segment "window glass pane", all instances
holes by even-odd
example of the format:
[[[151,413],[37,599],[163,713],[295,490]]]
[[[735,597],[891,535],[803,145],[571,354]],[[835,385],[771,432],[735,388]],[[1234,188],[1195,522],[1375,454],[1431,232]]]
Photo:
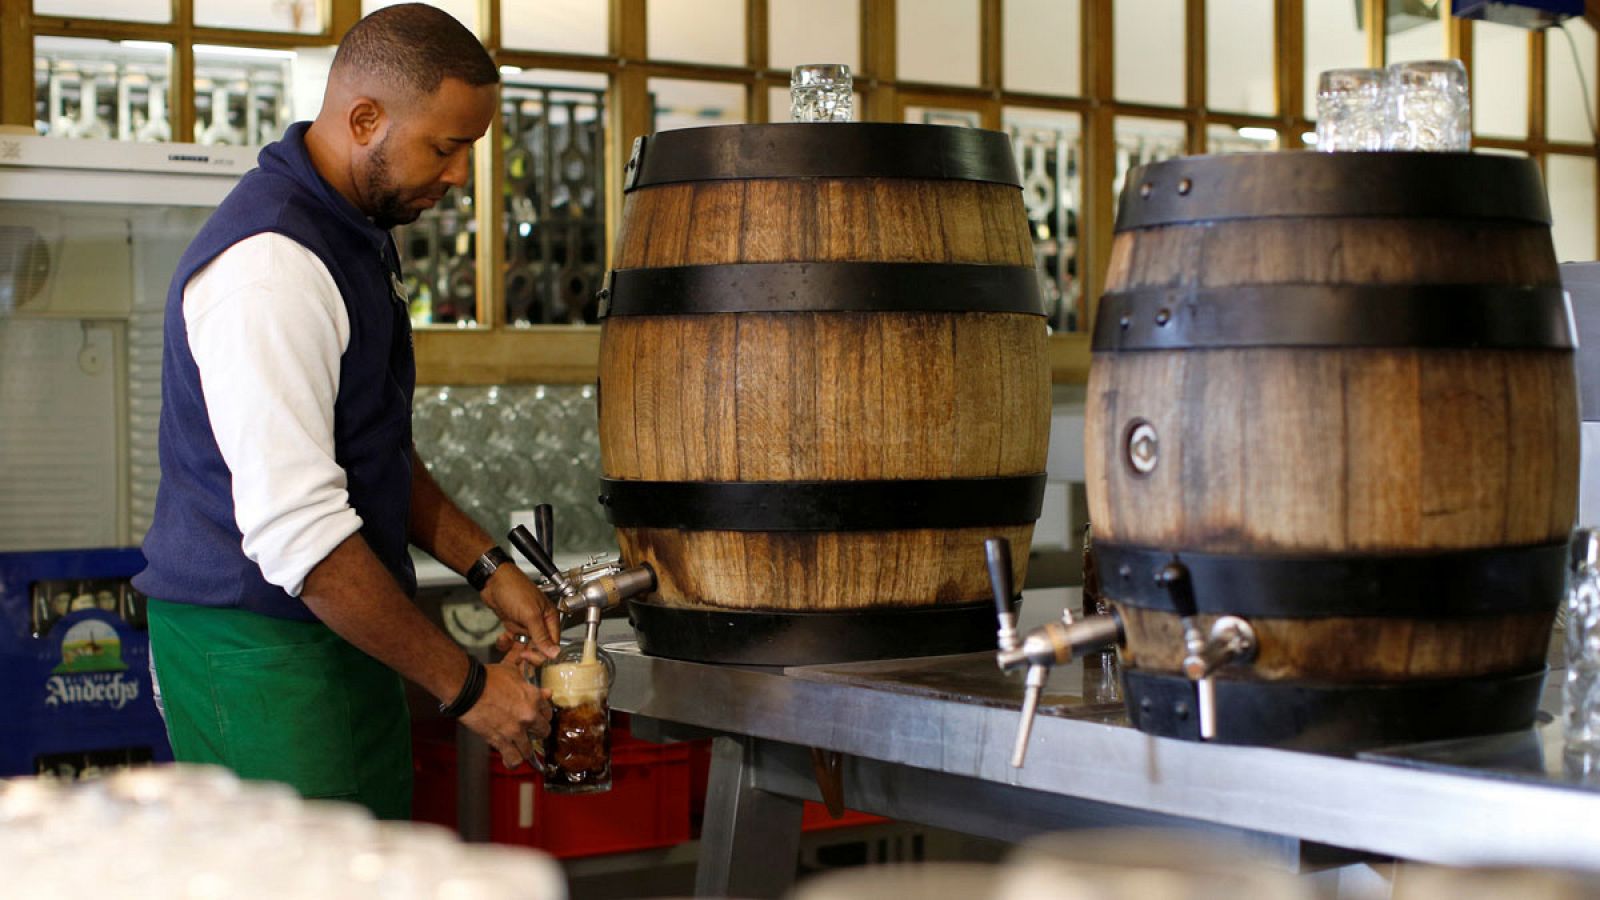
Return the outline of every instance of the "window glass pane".
[[[1206,3],[1207,84],[1206,105],[1211,109],[1268,115],[1275,114],[1274,0],[1228,0],[1228,3]]]
[[[1596,161],[1592,158],[1552,153],[1546,160],[1546,180],[1553,221],[1553,235],[1557,257],[1561,261],[1591,261],[1596,259]]]
[[[290,101],[292,51],[197,45],[195,49],[195,92],[196,112],[193,140],[202,144],[261,145],[277,139],[292,120]]]
[[[1115,194],[1120,195],[1129,171],[1141,165],[1186,154],[1187,130],[1184,122],[1136,117],[1118,117],[1115,121],[1115,143],[1116,149],[1113,188]]]
[[[1260,152],[1275,151],[1280,149],[1280,134],[1272,128],[1248,126],[1238,127],[1214,123],[1207,126],[1207,153],[1212,154]]]
[[[392,232],[400,255],[402,274],[408,292],[411,318],[413,326],[448,325],[463,327],[476,325],[478,318],[476,271],[475,172],[473,168],[465,185],[450,190],[439,203],[423,212],[414,223],[395,227]]]
[[[1472,28],[1473,52],[1471,82],[1473,130],[1475,134],[1526,139],[1528,132],[1529,96],[1529,29],[1475,21]]]
[[[123,21],[166,23],[171,21],[171,0],[125,0],[111,5],[102,0],[33,0],[33,10],[37,15],[108,19]]]
[[[769,65],[775,68],[788,69],[796,65],[818,63],[845,63],[855,71],[860,68],[860,0],[768,0]]]
[[[1330,69],[1363,67],[1367,65],[1365,38],[1358,17],[1359,1],[1331,2],[1327,0],[1304,0],[1303,11],[1304,21],[1305,95],[1303,100],[1305,117],[1313,119],[1317,118],[1317,86],[1320,73]]]
[[[607,0],[500,0],[500,16],[502,43],[508,49],[518,49],[605,55],[609,49],[609,17]]]
[[[672,60],[741,66],[747,63],[745,36],[745,0],[648,0],[647,29],[648,55],[654,59]]]
[[[299,47],[290,63],[290,110],[287,122],[291,122],[314,119],[320,110],[329,71],[337,48],[333,46]]]
[[[1186,96],[1186,0],[1115,0],[1114,15],[1115,97],[1124,101],[1182,107]]]
[[[1444,58],[1445,54],[1445,33],[1438,3],[1434,0],[1386,0],[1387,9],[1386,30],[1386,62],[1391,63]]]
[[[123,42],[41,36],[35,39],[35,128],[42,134],[67,138],[172,141],[168,109],[171,45],[139,41]]]
[[[230,28],[299,33],[319,33],[323,26],[323,15],[318,0],[194,0],[194,18],[197,25],[205,27]]]
[[[979,82],[979,0],[920,0],[915,4],[900,4],[896,13],[896,61],[898,80],[976,86]]]
[[[530,70],[507,75],[502,95],[502,114],[506,133],[504,212],[506,223],[505,320],[513,324],[597,322],[596,294],[603,276],[605,257],[605,75]]]
[[[1078,240],[1082,195],[1080,164],[1082,157],[1080,116],[1074,113],[1013,107],[1006,107],[1002,114],[1004,128],[1011,136],[1023,184],[1023,198],[1032,236],[1043,304],[1053,330],[1077,330],[1080,326],[1081,293]]]
[[[1007,0],[1003,5],[1004,85],[1009,90],[1066,95],[1081,94],[1081,0]]]
[[[650,78],[647,85],[653,99],[654,132],[689,127],[743,123],[746,118],[745,86],[740,84],[661,78]]]
[[[443,10],[453,16],[476,34],[478,33],[478,0],[430,0],[429,4]],[[362,0],[361,9],[363,16],[377,10],[402,2],[409,2],[409,0]]]
[[[1562,29],[1546,29],[1547,135],[1550,139],[1591,143],[1596,142],[1589,117],[1585,115],[1583,95],[1574,61],[1573,46],[1578,50],[1576,58],[1581,65],[1587,84],[1591,113],[1597,108],[1594,104],[1600,97],[1596,90],[1597,80],[1596,31],[1579,16],[1564,21]],[[1563,30],[1570,34],[1572,41],[1562,34]]]

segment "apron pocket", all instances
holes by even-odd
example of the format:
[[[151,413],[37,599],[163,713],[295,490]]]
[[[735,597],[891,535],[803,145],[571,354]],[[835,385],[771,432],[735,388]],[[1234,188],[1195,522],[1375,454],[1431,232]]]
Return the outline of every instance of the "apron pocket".
[[[206,654],[227,765],[244,778],[273,780],[292,784],[304,797],[345,797],[358,792],[350,703],[336,643],[316,642]]]

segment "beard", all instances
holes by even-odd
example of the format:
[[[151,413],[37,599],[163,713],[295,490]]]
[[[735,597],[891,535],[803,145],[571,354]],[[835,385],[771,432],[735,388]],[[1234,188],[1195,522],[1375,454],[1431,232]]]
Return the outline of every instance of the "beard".
[[[410,224],[419,218],[423,210],[412,205],[404,193],[394,182],[391,175],[387,147],[390,138],[386,135],[373,150],[367,172],[365,193],[372,208],[368,211],[376,227],[387,230],[399,225]]]

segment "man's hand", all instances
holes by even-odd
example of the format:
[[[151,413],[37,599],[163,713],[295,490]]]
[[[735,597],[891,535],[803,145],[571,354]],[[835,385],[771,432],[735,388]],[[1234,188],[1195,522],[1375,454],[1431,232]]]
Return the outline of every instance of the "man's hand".
[[[504,764],[509,769],[514,769],[524,761],[534,759],[537,744],[543,741],[550,731],[552,711],[550,701],[551,691],[527,684],[518,668],[525,662],[536,666],[541,660],[529,650],[506,656],[500,663],[486,666],[486,683],[480,699],[469,711],[461,716],[460,721],[500,753]]]
[[[486,605],[498,615],[506,626],[508,635],[528,635],[530,646],[548,658],[554,658],[559,652],[560,628],[559,611],[545,594],[516,566],[502,565],[489,579],[482,593]],[[502,636],[501,649],[506,650],[509,642]]]

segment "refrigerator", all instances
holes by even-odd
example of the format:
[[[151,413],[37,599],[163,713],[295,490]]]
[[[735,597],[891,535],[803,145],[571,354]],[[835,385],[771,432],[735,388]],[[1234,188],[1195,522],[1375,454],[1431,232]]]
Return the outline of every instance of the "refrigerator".
[[[171,758],[151,693],[143,601],[127,580],[144,566],[138,545],[150,523],[159,476],[157,449],[163,309],[170,275],[188,242],[240,176],[254,166],[254,148],[77,140],[0,133],[0,685],[0,775],[49,773],[72,777],[109,767]]]

